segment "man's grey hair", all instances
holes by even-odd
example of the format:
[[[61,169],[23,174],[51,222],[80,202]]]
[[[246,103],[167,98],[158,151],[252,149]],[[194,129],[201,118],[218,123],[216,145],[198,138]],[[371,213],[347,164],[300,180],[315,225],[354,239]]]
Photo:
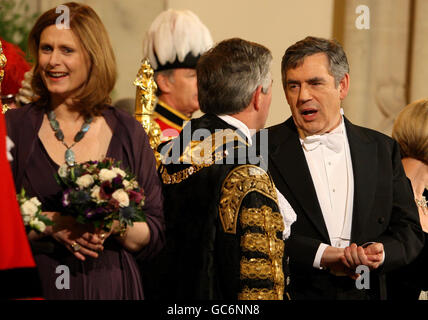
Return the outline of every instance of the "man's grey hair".
[[[174,81],[174,76],[173,78],[174,70],[176,69],[166,69],[168,70],[155,71],[154,74],[154,78],[157,85],[158,81],[158,77],[159,75],[163,75],[165,77],[171,82],[173,83]],[[156,94],[158,97],[162,95],[162,92],[158,85],[158,87],[156,93]]]
[[[340,43],[335,40],[331,40],[314,37],[306,37],[306,38],[294,44],[287,49],[283,57],[281,66],[283,87],[286,88],[286,81],[287,83],[286,75],[288,70],[293,69],[302,65],[305,57],[320,53],[325,53],[328,59],[329,65],[329,73],[334,77],[336,88],[347,72],[349,74],[349,66],[346,55]]]
[[[259,44],[241,39],[237,38],[232,38],[221,42],[209,51],[202,55],[197,65],[198,97],[201,111],[218,115],[222,114],[229,115],[238,113],[245,109],[250,103],[254,92],[258,86],[262,86],[263,94],[268,92],[272,79],[270,70],[272,59],[272,55],[269,49]]]

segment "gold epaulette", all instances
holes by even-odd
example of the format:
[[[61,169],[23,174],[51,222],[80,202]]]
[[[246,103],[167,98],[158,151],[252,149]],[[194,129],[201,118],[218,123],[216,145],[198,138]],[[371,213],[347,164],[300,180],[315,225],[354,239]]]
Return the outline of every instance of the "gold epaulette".
[[[241,204],[246,195],[251,192],[256,191],[271,199],[275,202],[277,202],[277,196],[274,184],[270,176],[264,170],[257,166],[253,165],[242,165],[232,169],[223,182],[221,190],[221,197],[219,207],[220,220],[225,233],[236,234],[237,220]]]

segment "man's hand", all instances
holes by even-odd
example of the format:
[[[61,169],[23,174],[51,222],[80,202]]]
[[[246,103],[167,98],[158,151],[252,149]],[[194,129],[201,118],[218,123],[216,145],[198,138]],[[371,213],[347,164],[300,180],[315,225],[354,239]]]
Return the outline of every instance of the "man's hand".
[[[375,269],[379,267],[382,262],[384,248],[382,243],[372,243],[366,247],[358,246],[353,242],[350,246],[344,249],[344,256],[340,258],[342,262],[347,268],[354,270],[360,265],[364,265],[369,267],[371,269]]]
[[[350,268],[349,265],[345,264],[346,259],[344,255],[344,250],[346,249],[340,248],[336,248],[329,245],[325,250],[322,256],[321,261],[321,266],[329,269],[331,273],[337,276],[348,276],[355,280],[359,275],[355,273],[355,269]]]
[[[377,269],[381,264],[384,256],[384,247],[382,243],[373,243],[364,248],[365,254],[366,254],[369,261],[369,265],[368,266],[373,269]]]

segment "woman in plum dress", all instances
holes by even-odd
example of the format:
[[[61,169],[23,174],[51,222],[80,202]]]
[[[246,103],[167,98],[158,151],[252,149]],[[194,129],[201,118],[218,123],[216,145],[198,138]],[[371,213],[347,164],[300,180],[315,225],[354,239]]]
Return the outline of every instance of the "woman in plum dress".
[[[17,190],[25,189],[28,196],[36,196],[42,203],[43,213],[55,223],[40,234],[31,231],[28,235],[31,242],[43,289],[43,296],[48,299],[143,299],[143,287],[137,261],[148,259],[160,250],[164,241],[164,227],[161,186],[156,170],[155,160],[143,127],[129,115],[107,104],[116,79],[116,67],[114,55],[105,27],[93,9],[86,5],[67,2],[69,16],[64,16],[68,10],[56,14],[56,8],[47,11],[38,19],[29,36],[29,47],[35,62],[34,77],[31,85],[39,100],[22,108],[8,111],[6,117],[8,134],[14,143],[12,169]],[[145,193],[145,222],[138,222],[125,230],[119,230],[117,220],[109,234],[95,229],[90,225],[78,224],[73,217],[61,214],[61,189],[53,177],[60,166],[66,162],[71,165],[91,160],[103,160],[106,156],[122,162],[123,169],[129,168],[136,176]]]

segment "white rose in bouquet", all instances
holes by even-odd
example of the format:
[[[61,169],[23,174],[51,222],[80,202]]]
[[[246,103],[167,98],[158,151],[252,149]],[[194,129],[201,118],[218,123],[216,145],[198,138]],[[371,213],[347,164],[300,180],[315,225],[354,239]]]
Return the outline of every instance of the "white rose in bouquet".
[[[29,220],[31,220],[31,218],[35,216],[35,215],[38,211],[38,206],[35,205],[32,201],[28,200],[27,200],[20,206],[21,212],[25,221],[28,223]]]
[[[128,207],[129,205],[129,197],[126,191],[122,189],[119,189],[112,193],[112,198],[118,201],[120,207]]]
[[[46,228],[46,224],[36,218],[32,220],[31,220],[29,224],[31,228],[38,230],[40,232],[44,232]]]
[[[41,206],[41,202],[36,198],[38,197],[32,197],[29,201],[33,203],[34,205],[38,207]]]
[[[101,203],[105,201],[106,200],[101,199],[100,192],[100,187],[97,185],[91,189],[91,198],[95,200],[96,203]]]
[[[93,179],[92,175],[88,174],[84,174],[86,175],[80,176],[80,177],[76,179],[76,184],[80,187],[78,188],[82,189],[86,188],[90,186],[94,183],[94,179]]]
[[[20,208],[21,214],[24,224],[26,228],[28,227],[35,230],[39,232],[44,232],[44,231],[48,225],[53,225],[53,222],[47,217],[41,214],[42,210],[42,205],[40,201],[35,197],[28,199],[25,194],[25,189],[22,188],[20,193],[16,195]]]
[[[132,190],[133,188],[133,184],[129,181],[125,179],[122,182],[123,185],[125,190],[128,191],[128,190]]]
[[[99,177],[101,182],[108,181],[112,181],[117,175],[117,173],[112,170],[107,169],[103,168],[104,169],[101,169],[99,173]]]
[[[24,225],[28,225],[32,219],[33,217],[29,215],[21,214],[22,216],[22,220],[23,218]],[[21,209],[22,211],[22,207],[21,205]]]
[[[115,172],[117,176],[118,173],[123,179],[126,175],[126,172],[121,169],[117,167],[114,167],[111,171]]]

